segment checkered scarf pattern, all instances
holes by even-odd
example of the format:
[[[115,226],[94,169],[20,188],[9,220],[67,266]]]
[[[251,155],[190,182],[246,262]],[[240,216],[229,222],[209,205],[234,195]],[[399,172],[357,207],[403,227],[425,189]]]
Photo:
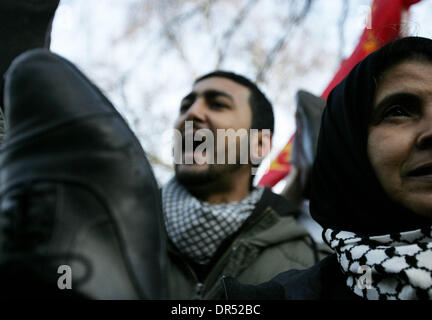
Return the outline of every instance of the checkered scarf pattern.
[[[347,277],[347,285],[357,295],[370,300],[403,300],[432,299],[432,229],[428,228],[394,234],[389,234],[381,236],[361,237],[352,232],[328,230],[324,231],[324,239],[335,251],[342,270]],[[370,276],[367,282],[367,271]]]
[[[162,189],[163,208],[167,232],[169,237],[180,251],[188,257],[200,264],[208,264],[222,242],[222,241],[237,231],[251,214],[255,207],[256,203],[260,200],[264,190],[264,187],[258,187],[251,192],[247,198],[237,202],[225,203],[216,205],[200,201],[194,197],[180,184],[173,177]]]

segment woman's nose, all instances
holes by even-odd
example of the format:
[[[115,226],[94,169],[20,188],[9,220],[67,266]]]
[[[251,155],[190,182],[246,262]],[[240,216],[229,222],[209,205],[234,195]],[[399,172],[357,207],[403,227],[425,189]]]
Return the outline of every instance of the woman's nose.
[[[416,141],[417,145],[420,149],[432,148],[432,101],[426,109],[427,110],[424,114],[423,118],[420,122],[419,124],[420,128],[420,131]]]

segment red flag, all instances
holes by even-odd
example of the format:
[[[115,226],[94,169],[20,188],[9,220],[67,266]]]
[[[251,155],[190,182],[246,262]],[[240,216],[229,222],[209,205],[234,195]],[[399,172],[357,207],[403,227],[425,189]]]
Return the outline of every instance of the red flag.
[[[342,81],[355,65],[372,52],[376,50],[385,44],[399,37],[400,34],[402,10],[407,10],[411,5],[420,1],[421,0],[374,0],[371,7],[371,13],[366,26],[361,36],[358,44],[349,58],[343,61],[338,71],[328,86],[323,93],[321,97],[327,99],[330,92],[338,83]]]
[[[421,0],[374,0],[371,7],[371,12],[365,28],[356,47],[350,57],[343,61],[339,69],[330,83],[321,96],[322,98],[327,99],[329,93],[351,70],[354,66],[369,54],[387,43],[399,37],[401,29],[401,20],[402,12]],[[268,171],[257,184],[272,187],[290,173],[291,168],[290,161],[291,150],[295,134],[294,133],[284,148],[276,158],[272,162]]]
[[[273,186],[279,181],[284,178],[291,169],[291,165],[290,163],[292,143],[294,139],[294,134],[290,140],[279,154],[271,163],[268,172],[265,173],[261,179],[258,184],[266,186]]]

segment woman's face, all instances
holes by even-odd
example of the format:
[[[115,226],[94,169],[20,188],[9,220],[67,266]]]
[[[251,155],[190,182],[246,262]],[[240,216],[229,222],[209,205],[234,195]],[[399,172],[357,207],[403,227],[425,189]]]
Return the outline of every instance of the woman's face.
[[[426,62],[407,61],[392,67],[383,74],[378,83],[369,127],[367,148],[370,161],[377,177],[384,189],[391,199],[418,214],[432,218],[432,63]]]

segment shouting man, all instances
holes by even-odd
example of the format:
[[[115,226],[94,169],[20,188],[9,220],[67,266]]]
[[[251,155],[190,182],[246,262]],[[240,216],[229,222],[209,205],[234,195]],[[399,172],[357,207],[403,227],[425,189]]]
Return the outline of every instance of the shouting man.
[[[296,221],[298,210],[285,199],[262,187],[253,187],[252,181],[256,166],[270,151],[274,120],[272,105],[256,85],[244,77],[231,72],[217,71],[202,76],[195,81],[192,91],[184,97],[180,104],[179,115],[175,125],[177,136],[174,153],[175,157],[175,175],[162,189],[163,208],[169,243],[168,247],[169,263],[168,272],[170,299],[216,299],[224,296],[219,280],[224,275],[236,277],[244,283],[257,284],[269,279],[282,271],[290,269],[303,269],[317,262],[319,254],[311,237]]]

